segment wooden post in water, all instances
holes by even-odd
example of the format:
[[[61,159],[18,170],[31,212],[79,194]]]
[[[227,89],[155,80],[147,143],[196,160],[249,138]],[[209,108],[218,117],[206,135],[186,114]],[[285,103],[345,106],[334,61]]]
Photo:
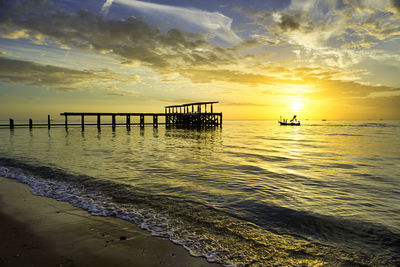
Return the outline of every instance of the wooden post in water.
[[[112,129],[115,130],[116,125],[115,114],[113,114],[112,117]]]
[[[128,130],[130,129],[131,125],[130,119],[130,115],[126,115],[126,126]]]
[[[51,122],[50,115],[48,115],[48,129],[52,128],[51,127]]]
[[[101,116],[99,115],[97,115],[97,128],[100,132],[101,128]]]
[[[84,130],[84,116],[82,113],[81,118],[81,128],[83,132]]]
[[[156,127],[154,128],[158,127],[158,115],[153,115],[153,127]]]
[[[10,118],[9,120],[10,124],[10,129],[14,129],[14,120]]]
[[[68,128],[68,117],[69,116],[65,115],[65,129],[67,132]]]
[[[144,126],[144,115],[140,115],[140,127],[143,128]]]
[[[32,129],[33,125],[31,117],[29,120],[29,129]]]

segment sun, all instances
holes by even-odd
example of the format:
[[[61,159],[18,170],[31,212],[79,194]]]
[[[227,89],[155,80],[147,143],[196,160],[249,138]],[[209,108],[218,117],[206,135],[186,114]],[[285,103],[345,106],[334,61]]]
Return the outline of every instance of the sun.
[[[294,99],[292,102],[291,108],[293,113],[296,114],[300,112],[302,109],[303,111],[303,104],[301,99]]]

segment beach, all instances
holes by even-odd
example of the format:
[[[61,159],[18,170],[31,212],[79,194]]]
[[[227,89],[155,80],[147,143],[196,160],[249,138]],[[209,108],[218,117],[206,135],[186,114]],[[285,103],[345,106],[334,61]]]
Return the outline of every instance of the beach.
[[[86,211],[75,207],[68,203],[34,195],[30,191],[30,187],[11,179],[0,177],[0,266],[7,266],[207,266],[212,265],[203,258],[199,257],[192,257],[183,247],[175,245],[165,238],[154,237],[148,232],[139,228],[133,224],[117,218],[93,216]]]

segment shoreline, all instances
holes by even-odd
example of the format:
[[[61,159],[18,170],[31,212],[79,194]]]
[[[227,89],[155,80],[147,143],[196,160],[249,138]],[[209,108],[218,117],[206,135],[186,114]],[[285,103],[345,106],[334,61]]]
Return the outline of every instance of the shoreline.
[[[29,186],[12,179],[0,177],[0,235],[2,239],[0,243],[0,266],[7,266],[157,266],[219,266],[219,264],[209,263],[204,257],[193,257],[181,246],[173,244],[169,239],[152,236],[149,232],[131,223],[118,218],[110,217],[92,216],[87,212],[68,203],[32,194]]]

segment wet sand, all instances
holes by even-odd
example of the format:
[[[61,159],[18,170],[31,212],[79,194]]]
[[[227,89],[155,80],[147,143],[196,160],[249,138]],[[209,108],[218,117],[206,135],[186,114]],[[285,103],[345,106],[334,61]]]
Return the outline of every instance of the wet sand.
[[[68,203],[57,201],[53,199],[31,195],[30,187],[14,180],[0,177],[0,266],[210,266],[219,264],[210,264],[203,258],[190,256],[188,252],[181,246],[175,245],[165,238],[154,237],[149,233],[126,221],[116,218],[93,216],[81,209],[74,207]]]

